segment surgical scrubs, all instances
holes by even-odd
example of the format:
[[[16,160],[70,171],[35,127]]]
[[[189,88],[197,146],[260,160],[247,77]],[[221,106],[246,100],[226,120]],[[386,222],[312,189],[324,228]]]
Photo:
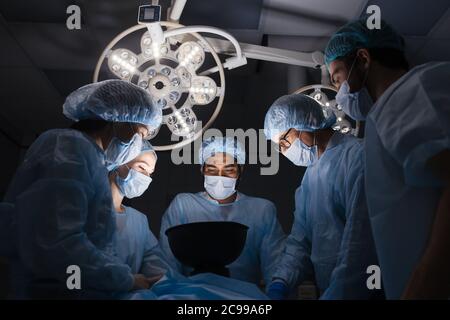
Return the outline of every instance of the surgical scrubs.
[[[163,216],[160,237],[160,241],[163,252],[175,269],[187,276],[191,270],[187,267],[181,265],[172,254],[165,231],[171,227],[178,225],[196,222],[217,221],[231,221],[240,223],[249,227],[245,246],[239,258],[228,266],[230,273],[230,277],[259,285],[262,279],[266,284],[270,282],[275,265],[281,251],[285,236],[277,219],[276,209],[273,203],[264,199],[252,197],[239,193],[235,202],[228,204],[219,204],[204,192],[194,194],[184,193],[176,196]]]
[[[366,184],[369,212],[387,298],[394,299],[400,298],[411,274],[425,249],[444,184],[442,180],[432,174],[426,166],[427,160],[442,151],[450,148],[450,95],[449,91],[450,63],[430,63],[415,68],[401,78],[389,88],[376,103],[369,114],[366,126]]]
[[[164,262],[160,248],[157,240],[149,228],[147,216],[133,208],[124,206],[125,211],[121,213],[116,213],[117,231],[115,237],[115,245],[117,254],[121,262],[125,263],[130,267],[133,274],[141,273],[148,277],[152,277],[165,274],[169,266]]]
[[[376,255],[370,228],[364,190],[363,146],[361,141],[352,136],[334,133],[321,157],[308,167],[303,178],[302,182],[295,195],[296,206],[294,223],[276,271],[273,278],[283,279],[291,290],[307,279],[315,279],[322,299],[371,299],[374,293],[369,291],[366,285],[367,277],[366,270],[368,266],[377,264]]]
[[[82,295],[91,289],[107,293],[128,291],[133,286],[133,277],[130,269],[127,265],[120,262],[114,254],[113,245],[113,235],[115,231],[115,218],[112,207],[111,193],[107,170],[104,165],[104,153],[90,137],[76,130],[66,129],[58,129],[45,132],[30,147],[7,192],[5,202],[10,203],[14,206],[13,223],[17,231],[14,241],[17,246],[18,256],[14,259],[12,271],[14,298],[30,298],[30,285],[38,283],[55,287],[56,292],[68,293],[66,282],[68,275],[67,268],[72,265],[80,266],[81,274]]]

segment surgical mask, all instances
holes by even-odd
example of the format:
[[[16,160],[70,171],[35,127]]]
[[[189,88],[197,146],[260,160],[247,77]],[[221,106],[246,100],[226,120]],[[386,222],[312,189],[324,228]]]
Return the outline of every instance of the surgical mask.
[[[224,200],[232,195],[236,192],[235,187],[237,180],[236,178],[232,178],[220,176],[209,176],[205,175],[204,185],[205,189],[209,195],[213,198],[217,200]]]
[[[129,162],[135,158],[140,154],[142,147],[142,136],[138,133],[136,133],[129,142],[124,142],[117,138],[118,137],[113,137],[106,150],[105,151],[105,156],[106,166],[109,172],[122,165]]]
[[[339,91],[336,96],[336,101],[342,108],[345,114],[346,114],[356,121],[365,121],[369,112],[373,105],[373,101],[365,87],[359,91],[354,93],[349,92],[350,89],[347,80],[341,86]]]
[[[368,75],[368,70],[363,83],[363,88],[359,91],[354,93],[350,93],[350,87],[348,83],[348,80],[353,70],[354,65],[357,59],[355,58],[347,79],[341,86],[336,96],[336,101],[343,109],[344,113],[351,117],[353,119],[357,121],[365,121],[369,112],[373,105],[373,101],[365,85]]]
[[[298,138],[291,144],[291,146],[282,154],[288,158],[294,165],[298,166],[307,167],[311,165],[317,158],[318,153],[317,144],[310,147],[305,144]]]
[[[152,178],[133,169],[129,169],[127,177],[123,180],[117,173],[115,181],[120,191],[123,196],[130,199],[141,196],[148,188],[151,182],[152,182]]]

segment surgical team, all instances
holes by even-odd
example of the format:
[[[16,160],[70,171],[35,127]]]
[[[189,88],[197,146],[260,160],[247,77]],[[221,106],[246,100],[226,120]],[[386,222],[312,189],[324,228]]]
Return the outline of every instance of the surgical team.
[[[304,95],[288,95],[278,98],[268,109],[263,126],[265,135],[294,166],[308,167],[298,188],[290,198],[295,199],[294,223],[287,237],[279,224],[275,205],[268,200],[241,193],[238,189],[246,158],[245,147],[232,137],[204,139],[198,155],[204,180],[204,190],[197,193],[180,193],[173,199],[163,215],[159,240],[149,229],[146,215],[124,204],[122,200],[141,196],[150,186],[157,161],[156,153],[146,138],[162,123],[162,111],[154,105],[148,92],[128,82],[109,80],[84,86],[68,96],[63,106],[64,115],[75,122],[70,128],[51,130],[39,136],[27,152],[1,204],[1,234],[0,255],[9,256],[11,263],[11,298],[22,299],[68,296],[83,299],[127,299],[133,297],[153,299],[164,297],[228,298],[287,299],[294,297],[298,286],[306,280],[314,279],[320,299],[330,300],[353,299],[426,299],[450,297],[450,104],[450,63],[430,63],[410,69],[406,59],[404,39],[384,21],[379,29],[369,30],[364,19],[346,24],[332,36],[325,50],[325,58],[331,81],[338,91],[336,100],[348,116],[358,121],[365,121],[365,138],[361,139],[332,130],[337,118],[333,112],[326,112],[316,100]],[[231,286],[218,277],[190,278],[190,269],[179,262],[172,253],[165,231],[176,225],[205,221],[233,221],[248,226],[247,240],[240,256],[229,266]],[[80,266],[84,290],[68,293],[66,285],[68,265]],[[367,267],[380,266],[383,288],[375,291],[367,286]],[[248,283],[264,287],[260,296]]]

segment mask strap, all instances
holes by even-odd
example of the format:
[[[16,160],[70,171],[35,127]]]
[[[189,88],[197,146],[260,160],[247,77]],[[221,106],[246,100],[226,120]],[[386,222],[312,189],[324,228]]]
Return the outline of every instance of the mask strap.
[[[115,174],[115,177],[114,182],[117,177],[121,179],[121,177],[120,177],[118,169],[120,167],[116,167],[118,168],[114,169],[113,173]]]
[[[353,62],[348,75],[346,81],[348,82],[349,79],[355,65],[357,58],[357,56],[356,56]]]

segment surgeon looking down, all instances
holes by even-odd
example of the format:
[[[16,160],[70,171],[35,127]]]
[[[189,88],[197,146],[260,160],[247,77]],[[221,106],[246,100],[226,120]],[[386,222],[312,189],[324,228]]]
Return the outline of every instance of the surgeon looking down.
[[[16,253],[12,259],[13,297],[20,298],[68,297],[73,298],[103,298],[117,292],[125,292],[137,286],[138,282],[129,266],[119,261],[113,252],[113,235],[116,228],[107,168],[115,167],[128,162],[139,154],[142,147],[142,140],[150,130],[156,129],[162,121],[162,111],[153,104],[152,99],[146,91],[132,84],[118,80],[110,80],[84,86],[68,96],[63,107],[63,115],[75,121],[71,129],[60,129],[50,130],[39,136],[29,149],[6,194],[5,201],[13,205],[12,227],[18,232],[14,241]],[[81,290],[69,291],[66,286],[67,268],[73,264],[81,269]]]
[[[136,275],[137,287],[141,289],[148,289],[165,274],[168,269],[168,265],[164,262],[157,238],[150,231],[147,216],[132,207],[124,206],[122,202],[124,198],[132,199],[141,196],[148,188],[152,180],[151,176],[154,171],[157,158],[155,151],[149,142],[143,140],[143,145],[141,153],[133,160],[113,170],[110,174],[110,179],[112,195],[116,216],[117,231],[115,238],[115,246],[117,254],[120,260],[131,268],[132,273]]]
[[[267,200],[248,196],[237,191],[236,187],[241,176],[245,159],[245,151],[239,142],[232,138],[213,137],[202,142],[202,147],[199,151],[199,157],[204,178],[205,191],[193,194],[183,193],[176,196],[163,216],[160,237],[161,247],[174,269],[187,276],[192,271],[177,260],[171,251],[165,231],[171,227],[194,222],[217,221],[232,221],[248,226],[247,239],[243,250],[238,259],[228,266],[231,278],[245,281],[259,285],[263,281],[267,284],[271,279],[275,263],[280,253],[285,237],[277,218],[276,208],[273,203]]]
[[[325,51],[325,58],[332,81],[343,93],[350,92],[350,98],[360,106],[352,108],[366,119],[365,155],[365,179],[368,208],[387,298],[394,299],[442,298],[447,299],[450,295],[450,255],[448,251],[450,244],[450,129],[450,95],[448,82],[450,78],[450,62],[429,63],[410,69],[405,56],[404,39],[389,25],[383,21],[380,29],[368,30],[365,19],[351,22],[340,29],[332,36]],[[374,104],[370,107],[366,101],[370,101]]]
[[[282,97],[276,100],[267,112],[264,125],[266,137],[276,143],[280,152],[296,165],[308,167],[301,183],[295,194],[295,204],[294,223],[266,294],[273,299],[286,299],[293,290],[305,280],[315,279],[321,299],[370,299],[376,295],[367,288],[366,283],[367,277],[366,268],[377,263],[365,200],[363,178],[363,150],[361,141],[352,136],[333,131],[332,126],[337,120],[331,110],[324,109],[315,99],[305,95],[294,94]]]

